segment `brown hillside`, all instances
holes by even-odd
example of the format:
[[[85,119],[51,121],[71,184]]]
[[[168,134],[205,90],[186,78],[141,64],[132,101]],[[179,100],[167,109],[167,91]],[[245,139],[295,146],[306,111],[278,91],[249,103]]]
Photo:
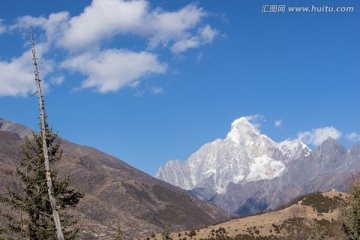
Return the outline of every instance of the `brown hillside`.
[[[199,229],[189,229],[186,231],[177,232],[170,235],[172,239],[221,239],[290,239],[307,239],[312,230],[312,224],[316,223],[321,230],[330,234],[327,239],[339,239],[335,236],[338,227],[336,221],[338,217],[339,206],[344,203],[345,199],[348,195],[346,193],[332,192],[324,193],[310,194],[297,203],[278,211],[270,212],[258,215],[241,218],[218,224]],[[323,206],[323,199],[334,200],[331,204],[327,205],[329,211],[320,213],[316,210],[318,206]],[[312,196],[316,197],[320,195],[323,197],[320,203]],[[162,234],[158,234],[151,239],[162,239]],[[311,205],[304,205],[303,201],[308,198]],[[242,238],[238,235],[244,235]],[[248,234],[248,238],[244,237]]]
[[[64,156],[57,167],[62,175],[70,175],[73,186],[84,191],[86,195],[81,201],[77,208],[72,211],[78,216],[82,239],[113,239],[117,227],[119,224],[126,238],[135,238],[160,232],[166,228],[176,231],[209,225],[229,219],[230,215],[216,207],[186,194],[183,190],[156,179],[130,166],[116,158],[89,147],[82,146],[63,141],[62,146]],[[20,158],[20,147],[23,141],[17,134],[0,130],[0,175],[1,183],[0,190],[3,194],[5,185],[18,186],[15,172],[15,168]]]

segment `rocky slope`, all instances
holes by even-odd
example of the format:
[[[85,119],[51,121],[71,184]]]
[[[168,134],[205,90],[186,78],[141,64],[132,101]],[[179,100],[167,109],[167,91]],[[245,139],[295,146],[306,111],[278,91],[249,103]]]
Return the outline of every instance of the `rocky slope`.
[[[350,177],[359,171],[360,153],[360,145],[355,145],[349,150],[338,144],[331,137],[314,150],[310,150],[305,144],[297,140],[276,143],[263,134],[245,118],[240,118],[233,123],[230,131],[225,139],[218,139],[203,146],[186,161],[170,161],[157,172],[156,177],[187,190],[201,198],[211,201],[227,211],[245,215],[275,208],[298,196],[317,191],[328,191],[334,188],[343,192],[346,188]]]
[[[79,219],[82,239],[113,239],[118,224],[127,238],[135,238],[148,235],[168,229],[179,230],[208,225],[230,218],[230,216],[212,204],[206,203],[193,196],[189,196],[186,192],[165,182],[156,179],[128,165],[122,161],[92,148],[79,145],[63,140],[62,147],[64,154],[63,158],[57,167],[63,175],[70,175],[73,186],[84,191],[86,195],[77,208],[73,210],[75,214]],[[16,188],[18,184],[15,168],[21,156],[20,149],[23,140],[20,136],[26,135],[30,129],[19,127],[17,123],[7,121],[6,125],[0,123],[0,179],[2,183],[0,187],[0,192],[3,193],[5,184]],[[16,129],[15,133],[3,130],[11,130]]]

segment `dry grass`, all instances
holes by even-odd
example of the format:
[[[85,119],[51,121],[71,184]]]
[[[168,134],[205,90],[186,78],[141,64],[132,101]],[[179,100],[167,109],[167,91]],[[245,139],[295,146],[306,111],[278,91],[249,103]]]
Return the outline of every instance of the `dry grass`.
[[[196,235],[191,238],[192,239],[205,239],[215,237],[217,231],[224,229],[226,233],[225,235],[232,238],[240,234],[253,234],[253,236],[268,236],[273,235],[278,237],[282,237],[288,234],[285,228],[279,227],[286,221],[290,219],[303,219],[303,222],[310,227],[311,220],[315,219],[320,220],[324,219],[330,222],[338,218],[338,209],[327,213],[320,214],[310,206],[301,205],[301,201],[282,210],[237,219],[196,230],[195,229]],[[183,231],[178,233],[171,233],[170,237],[173,239],[190,239],[189,236],[190,231]],[[331,198],[340,196],[344,199],[349,195],[345,193],[333,192],[328,192],[326,193],[322,193],[323,196]],[[162,234],[157,234],[152,239],[162,240]]]

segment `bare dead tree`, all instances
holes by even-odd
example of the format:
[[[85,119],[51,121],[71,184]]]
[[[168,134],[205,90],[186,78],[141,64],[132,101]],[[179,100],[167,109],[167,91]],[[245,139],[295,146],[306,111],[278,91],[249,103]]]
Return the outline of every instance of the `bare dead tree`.
[[[32,52],[34,64],[34,68],[35,80],[37,88],[37,93],[39,102],[40,112],[40,123],[43,148],[44,161],[46,173],[46,179],[48,191],[49,198],[51,205],[53,217],[57,233],[58,240],[64,240],[64,235],[62,229],[60,218],[56,203],[56,200],[54,196],[54,191],[52,183],[52,179],[50,169],[49,157],[48,150],[46,142],[46,121],[45,108],[40,84],[41,82],[39,74],[36,55],[35,50],[35,44],[33,36],[32,28],[30,24],[30,36],[32,47]]]

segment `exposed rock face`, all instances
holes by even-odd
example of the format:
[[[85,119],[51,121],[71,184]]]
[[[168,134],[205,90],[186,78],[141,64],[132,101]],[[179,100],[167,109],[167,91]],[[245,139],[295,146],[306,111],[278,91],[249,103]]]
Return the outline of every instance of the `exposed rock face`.
[[[262,134],[243,117],[233,122],[230,132],[225,139],[218,139],[211,143],[205,144],[186,161],[170,161],[157,172],[156,177],[175,185],[188,190],[193,194],[216,204],[227,211],[243,215],[276,208],[286,203],[297,196],[317,191],[331,191],[333,188],[343,192],[349,185],[349,178],[360,170],[360,146],[353,146],[349,151],[330,138],[312,151],[305,144],[298,140],[287,140],[280,143],[276,143],[266,136]]]
[[[5,131],[13,132],[18,134],[22,139],[26,136],[31,137],[33,131],[25,126],[17,123],[13,121],[3,120],[1,117],[0,119],[0,130]]]
[[[62,175],[70,175],[73,187],[84,190],[85,196],[76,209],[73,210],[79,221],[82,239],[99,239],[99,235],[104,239],[113,239],[118,223],[127,237],[131,239],[142,236],[149,236],[153,233],[162,231],[167,228],[173,230],[188,229],[212,224],[229,219],[230,215],[221,210],[214,205],[204,202],[193,196],[189,196],[186,191],[154,178],[128,165],[122,161],[99,151],[93,148],[77,145],[64,140],[62,144],[64,155],[57,167]],[[14,187],[18,186],[15,168],[21,158],[20,147],[23,141],[17,133],[6,131],[0,131],[0,177],[1,181],[0,192],[4,192],[4,186],[8,184]]]

